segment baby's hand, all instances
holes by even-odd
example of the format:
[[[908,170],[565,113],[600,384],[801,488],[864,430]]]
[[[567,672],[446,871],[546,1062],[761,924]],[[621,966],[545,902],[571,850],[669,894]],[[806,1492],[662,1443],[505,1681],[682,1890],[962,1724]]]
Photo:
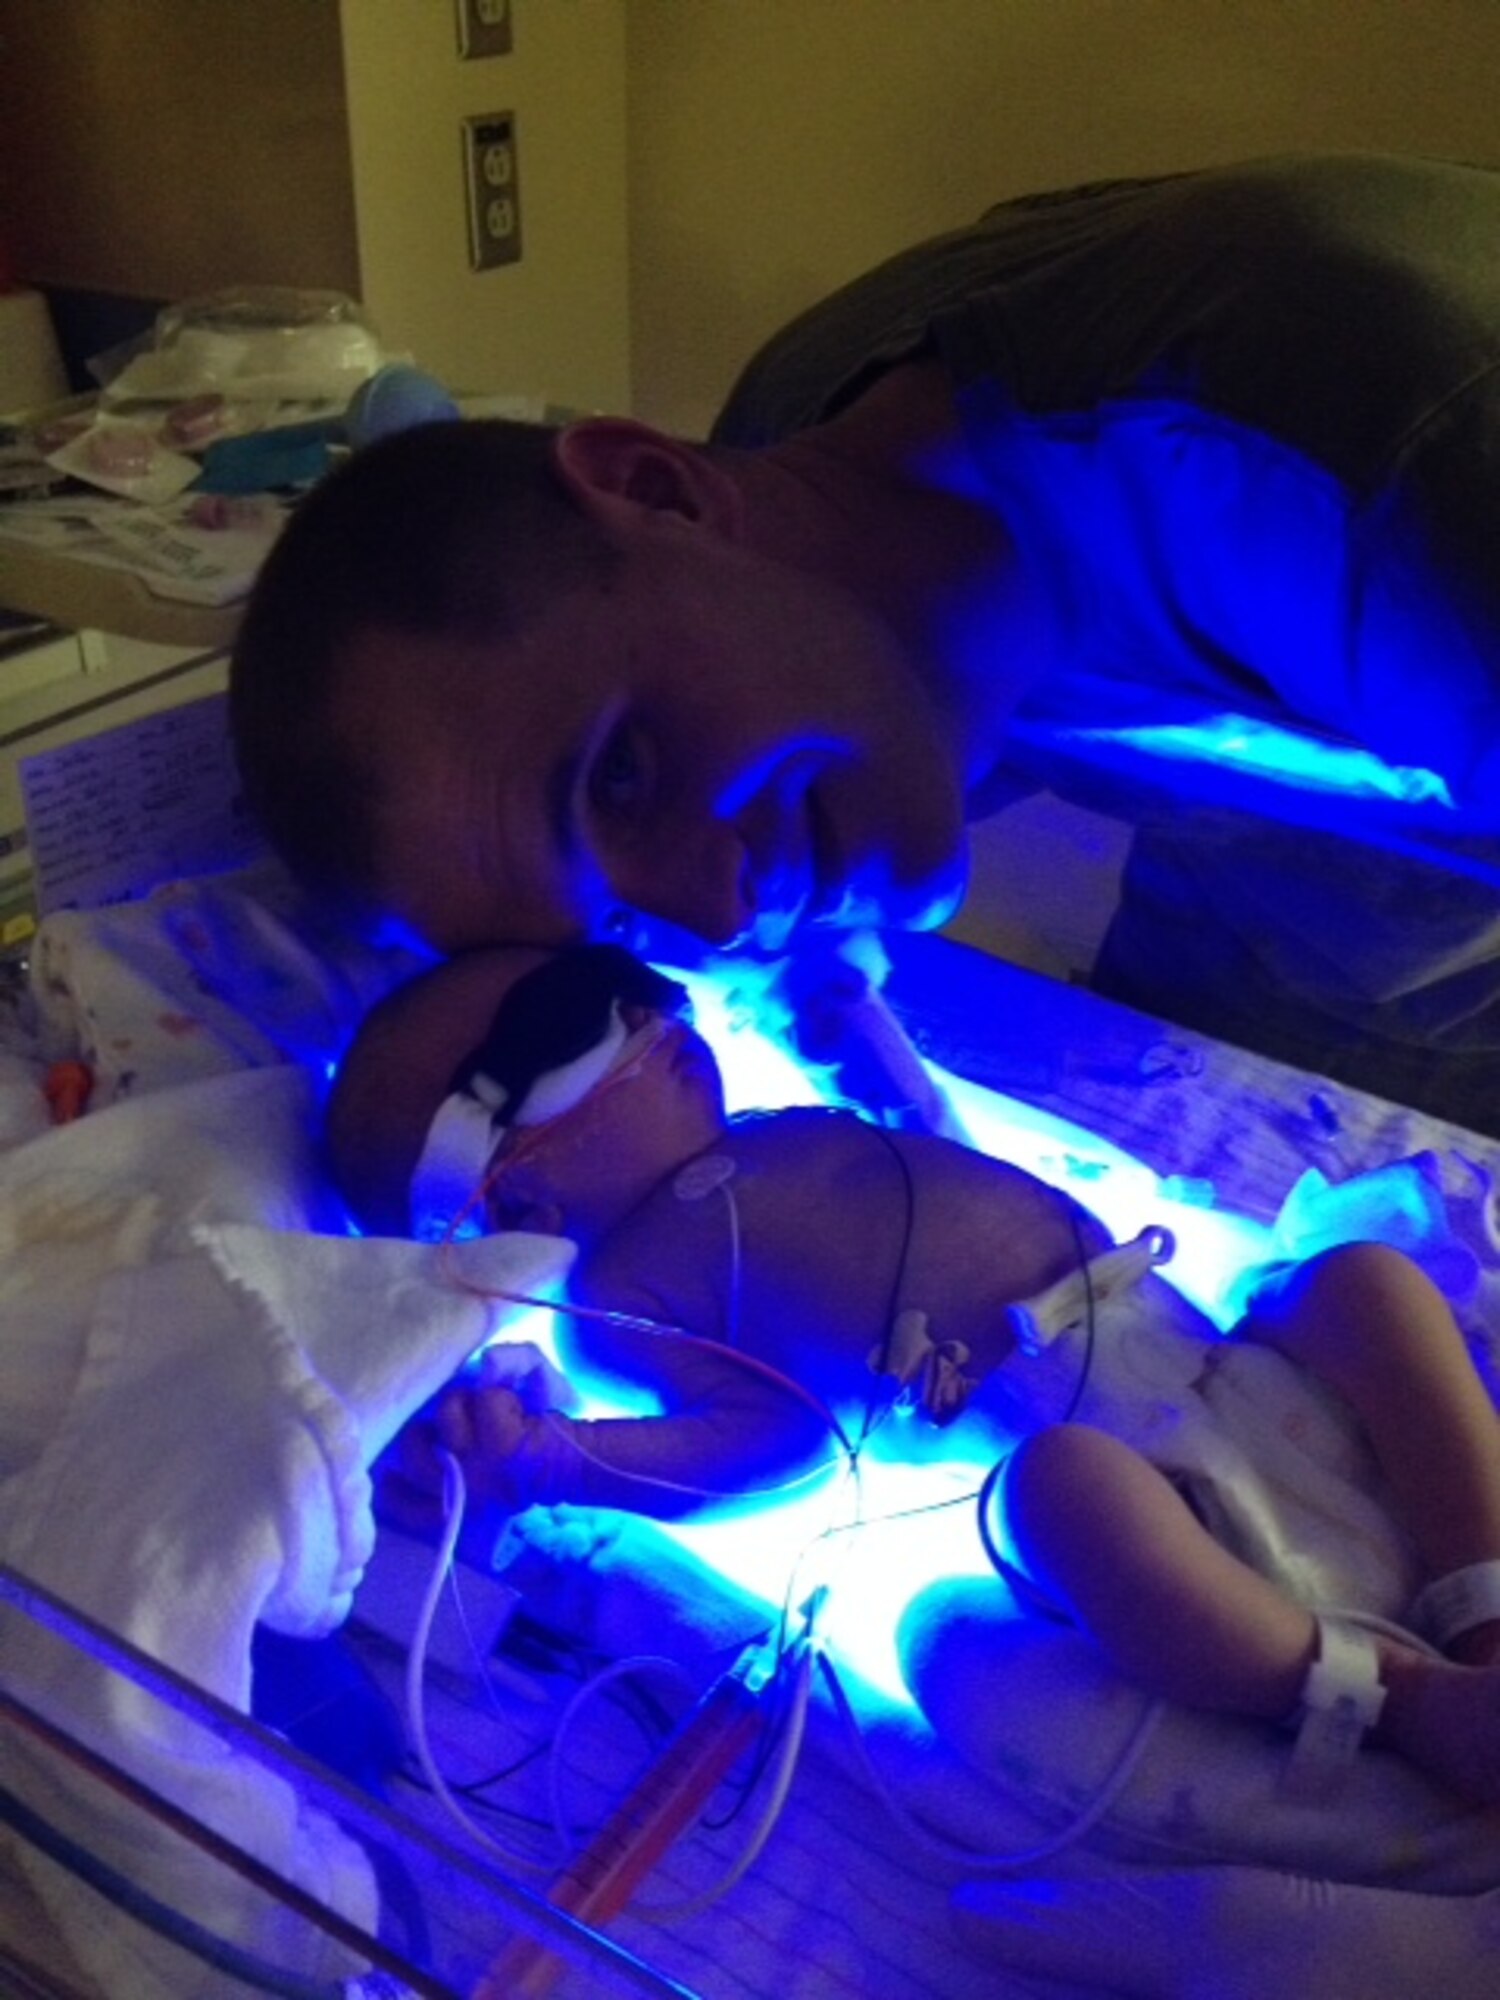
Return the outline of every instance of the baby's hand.
[[[495,1505],[507,1512],[519,1512],[532,1502],[516,1461],[537,1418],[530,1416],[521,1398],[511,1388],[479,1382],[450,1387],[430,1408],[411,1420],[394,1441],[375,1470],[380,1515],[402,1529],[425,1535],[439,1532],[445,1519],[444,1458],[457,1460],[471,1503]]]
[[[530,1418],[520,1397],[510,1388],[483,1383],[451,1389],[439,1402],[435,1422],[438,1444],[458,1461],[471,1497],[514,1511],[528,1504],[528,1498],[519,1493],[514,1469],[510,1464],[524,1444],[534,1419]]]
[[[418,1440],[418,1449],[427,1449],[440,1479],[444,1455],[458,1462],[470,1504],[497,1508],[506,1513],[519,1513],[542,1498],[550,1426],[565,1419],[531,1414],[513,1389],[479,1382],[465,1382],[448,1389],[435,1405],[429,1440]]]
[[[487,1386],[501,1386],[514,1390],[526,1412],[535,1416],[552,1409],[571,1410],[577,1406],[578,1397],[571,1384],[540,1348],[530,1341],[498,1340],[485,1348],[479,1358],[477,1374],[479,1383]]]
[[[435,1410],[430,1406],[406,1422],[371,1469],[377,1519],[414,1535],[429,1537],[439,1535],[444,1523],[444,1482],[440,1443],[435,1428]]]
[[[843,1065],[860,1039],[859,1012],[883,981],[889,966],[874,934],[841,935],[834,940],[818,937],[800,940],[794,952],[777,966],[772,993],[788,1011],[791,1041],[806,1060],[828,1066]]]

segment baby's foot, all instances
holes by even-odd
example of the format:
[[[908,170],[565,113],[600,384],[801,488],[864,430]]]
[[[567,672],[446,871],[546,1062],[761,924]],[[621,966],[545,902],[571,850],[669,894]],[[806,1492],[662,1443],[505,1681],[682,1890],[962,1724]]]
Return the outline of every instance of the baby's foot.
[[[1457,1794],[1487,1806],[1500,1806],[1500,1665],[1468,1666],[1402,1651],[1387,1654],[1381,1662],[1387,1697],[1377,1736]]]

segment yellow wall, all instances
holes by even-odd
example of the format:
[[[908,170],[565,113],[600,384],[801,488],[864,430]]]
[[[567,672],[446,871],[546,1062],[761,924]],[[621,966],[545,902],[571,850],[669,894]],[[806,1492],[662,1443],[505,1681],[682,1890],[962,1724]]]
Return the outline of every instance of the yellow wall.
[[[575,407],[627,408],[629,391],[625,154],[624,11],[619,0],[514,0],[514,50],[508,55],[464,63],[456,58],[454,0],[341,0],[363,296],[388,345],[402,346],[454,387],[524,394]],[[493,111],[515,112],[523,244],[521,262],[482,272],[470,271],[459,121]]]
[[[326,285],[362,294],[386,337],[456,383],[638,413],[689,433],[705,426],[743,358],[790,313],[875,259],[1008,193],[1113,173],[1145,172],[1289,146],[1388,146],[1500,160],[1500,0],[514,0],[515,52],[483,62],[457,60],[453,0],[0,0],[0,231],[28,279],[170,298],[238,280]],[[469,271],[457,124],[466,113],[505,109],[518,114],[525,255],[519,266]]]
[[[1280,149],[1386,147],[1500,162],[1500,0],[733,0],[628,0],[631,282],[636,413],[691,435],[706,425],[743,358],[790,314],[873,261],[1008,194],[1114,174],[1145,173]]]
[[[459,388],[513,392],[571,406],[623,409],[629,404],[625,149],[625,15],[621,0],[514,0],[514,53],[477,62],[459,60],[453,0],[42,0],[0,0],[0,239],[29,283],[173,300],[238,282],[339,289],[363,299],[383,339]],[[460,126],[464,116],[500,110],[516,114],[524,247],[521,263],[482,273],[470,269]]]

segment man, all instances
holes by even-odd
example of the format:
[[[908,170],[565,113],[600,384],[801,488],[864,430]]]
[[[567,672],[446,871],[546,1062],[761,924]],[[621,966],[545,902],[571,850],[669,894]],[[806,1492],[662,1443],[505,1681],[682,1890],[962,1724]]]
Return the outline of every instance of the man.
[[[404,916],[440,945],[602,933],[640,911],[724,943],[779,951],[806,926],[939,923],[962,895],[963,824],[1041,779],[1142,824],[1098,983],[1152,1010],[1476,1124],[1500,1120],[1500,561],[1500,173],[1436,163],[1360,157],[1277,161],[1030,198],[902,255],[814,308],[750,364],[705,449],[618,419],[588,420],[557,434],[439,425],[369,450],[310,499],[268,564],[249,612],[231,680],[234,727],[250,799],[294,866],[325,886]],[[1376,753],[1411,806],[1277,784],[1265,794],[1296,823],[1281,829],[1224,807],[1227,777],[1119,759],[1145,725],[1204,721],[1224,710]],[[1235,803],[1262,798],[1241,773]]]

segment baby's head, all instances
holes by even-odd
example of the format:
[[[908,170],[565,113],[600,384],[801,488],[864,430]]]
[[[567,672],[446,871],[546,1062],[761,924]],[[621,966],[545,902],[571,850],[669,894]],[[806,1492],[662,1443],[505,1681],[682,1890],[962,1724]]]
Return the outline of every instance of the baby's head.
[[[371,1010],[344,1059],[329,1102],[325,1141],[334,1178],[361,1226],[381,1234],[439,1236],[486,1182],[471,1218],[493,1228],[527,1228],[592,1240],[626,1214],[668,1173],[712,1143],[724,1125],[723,1089],[711,1051],[687,1023],[685,991],[618,947],[590,946],[561,952],[506,946],[465,952],[406,983]]]

